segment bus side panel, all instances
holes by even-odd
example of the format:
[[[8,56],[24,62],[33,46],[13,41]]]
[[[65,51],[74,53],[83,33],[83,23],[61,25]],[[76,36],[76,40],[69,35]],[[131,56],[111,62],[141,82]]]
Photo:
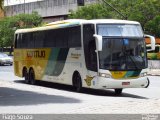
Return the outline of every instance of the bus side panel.
[[[81,48],[69,48],[71,49],[65,48],[62,48],[58,49],[52,49],[51,55],[50,55],[48,63],[45,72],[45,76],[44,74],[43,80],[51,82],[53,82],[65,84],[72,85],[72,77],[74,72],[77,71],[81,74],[79,75],[83,75],[82,66],[83,65],[82,60],[82,50],[79,49]]]
[[[53,48],[51,51],[48,61],[45,72],[45,75],[54,76],[59,76],[61,73],[64,67],[66,60],[68,54],[69,48]]]
[[[14,67],[14,72],[16,76],[21,77],[22,77],[22,65],[21,67],[22,59],[22,50],[16,49],[14,49],[14,65],[13,63]]]
[[[83,73],[82,68],[84,64],[83,61],[83,56],[81,48],[71,48],[68,55],[65,67],[64,68],[64,72],[65,74],[63,75],[65,80],[64,83],[65,84],[73,85],[72,84],[72,78],[75,71],[79,72],[79,73],[81,76],[82,79]]]
[[[64,67],[67,63],[66,64],[67,55],[68,57],[69,48],[52,48],[48,59],[47,64],[45,69],[43,78],[41,78],[45,81],[56,82],[61,83],[61,81],[64,81],[64,75],[62,74],[66,74],[64,72]]]
[[[51,50],[47,48],[45,49],[15,49],[14,52],[14,67],[15,75],[20,76],[18,77],[22,77],[22,73],[24,66],[25,68],[26,66],[28,73],[30,68],[34,68],[33,69],[35,73],[35,79],[40,80],[41,80],[45,71],[45,67],[46,69],[48,59],[51,52],[50,52]]]

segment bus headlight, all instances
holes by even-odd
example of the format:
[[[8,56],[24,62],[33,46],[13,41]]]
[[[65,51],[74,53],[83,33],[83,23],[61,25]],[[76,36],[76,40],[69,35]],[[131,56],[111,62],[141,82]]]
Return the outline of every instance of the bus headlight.
[[[103,73],[99,73],[99,76],[102,77],[111,78],[111,75],[109,74]]]
[[[147,76],[147,72],[143,72],[145,73],[141,73],[140,76],[142,77]]]

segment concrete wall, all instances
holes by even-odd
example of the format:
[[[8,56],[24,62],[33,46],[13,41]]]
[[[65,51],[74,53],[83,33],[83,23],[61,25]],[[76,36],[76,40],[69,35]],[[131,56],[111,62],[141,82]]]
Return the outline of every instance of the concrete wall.
[[[42,1],[28,3],[15,5],[10,6],[6,6],[6,16],[11,16],[22,13],[32,13],[33,11],[37,11],[42,17],[47,18],[53,17],[57,16],[58,18],[63,19],[62,16],[64,16],[68,15],[70,10],[76,10],[78,8],[77,5],[77,0],[46,0]],[[90,4],[95,2],[98,0],[85,0],[85,4]]]
[[[148,68],[151,69],[160,69],[160,60],[148,60]]]

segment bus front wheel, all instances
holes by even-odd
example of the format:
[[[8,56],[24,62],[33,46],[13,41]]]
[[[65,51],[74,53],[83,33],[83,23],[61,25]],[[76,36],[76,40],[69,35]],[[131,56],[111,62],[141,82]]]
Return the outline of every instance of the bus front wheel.
[[[150,86],[150,81],[148,77],[147,80],[147,86],[146,84],[145,88],[148,88],[149,84]]]
[[[29,72],[29,80],[31,85],[32,83],[32,85],[36,84],[35,78],[35,74],[33,69],[32,68]]]
[[[122,89],[115,89],[115,95],[121,95],[122,93]]]
[[[81,92],[82,90],[82,82],[80,74],[77,72],[76,71],[73,75],[73,86],[76,90],[77,92]]]

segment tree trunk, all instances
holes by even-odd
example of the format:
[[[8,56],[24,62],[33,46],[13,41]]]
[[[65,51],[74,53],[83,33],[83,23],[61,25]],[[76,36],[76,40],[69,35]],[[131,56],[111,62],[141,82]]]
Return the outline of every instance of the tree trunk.
[[[9,55],[12,55],[13,50],[13,46],[12,44],[9,52]]]

